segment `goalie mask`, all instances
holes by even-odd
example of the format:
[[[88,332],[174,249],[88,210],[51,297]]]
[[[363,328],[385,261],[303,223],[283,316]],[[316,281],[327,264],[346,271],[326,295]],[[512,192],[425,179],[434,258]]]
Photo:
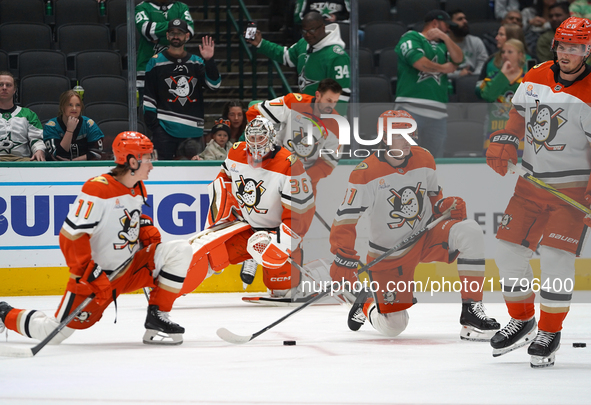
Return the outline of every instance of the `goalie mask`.
[[[276,135],[274,127],[270,120],[259,115],[251,121],[248,124],[245,129],[245,136],[249,157],[256,163],[260,163],[270,152],[274,150],[274,144]]]
[[[153,145],[150,139],[139,132],[127,131],[117,135],[113,142],[112,147],[115,163],[123,165],[127,163],[130,156],[136,158],[141,163],[144,154],[148,154],[153,155],[154,149]],[[151,160],[157,160],[152,155]]]

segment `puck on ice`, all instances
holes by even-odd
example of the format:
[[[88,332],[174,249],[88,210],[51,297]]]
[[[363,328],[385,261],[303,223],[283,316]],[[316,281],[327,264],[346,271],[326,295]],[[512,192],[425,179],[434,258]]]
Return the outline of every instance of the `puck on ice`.
[[[573,347],[578,348],[584,348],[586,347],[586,343],[580,342],[578,343],[573,343]]]
[[[283,341],[283,345],[296,345],[296,341],[290,340],[288,341]]]

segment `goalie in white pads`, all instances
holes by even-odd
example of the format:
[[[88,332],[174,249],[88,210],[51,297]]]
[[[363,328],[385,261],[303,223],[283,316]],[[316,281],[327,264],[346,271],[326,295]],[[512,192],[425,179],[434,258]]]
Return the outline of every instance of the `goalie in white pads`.
[[[368,318],[373,327],[386,336],[394,337],[404,331],[408,322],[408,310],[414,303],[414,270],[419,263],[437,261],[450,263],[457,259],[458,271],[462,284],[461,339],[487,341],[501,326],[485,314],[482,302],[482,290],[485,269],[483,233],[480,227],[474,220],[466,219],[466,203],[459,197],[444,197],[438,183],[434,158],[425,148],[411,145],[396,129],[413,129],[410,124],[392,123],[393,118],[413,119],[406,111],[391,110],[382,113],[383,127],[378,122],[378,133],[384,133],[382,149],[368,157],[352,171],[344,199],[335,216],[330,236],[331,252],[336,255],[331,268],[331,276],[334,281],[354,283],[357,279],[357,271],[360,258],[355,248],[356,226],[363,213],[368,213],[370,237],[367,261],[370,262],[428,224],[433,217],[438,217],[451,206],[451,218],[434,227],[409,246],[404,247],[368,269],[367,273],[372,289],[360,292],[349,314],[348,325],[351,330],[358,330]],[[388,133],[392,133],[391,146],[386,143]]]
[[[575,274],[575,257],[580,254],[591,222],[583,213],[520,177],[496,235],[499,240],[495,259],[503,285],[503,294],[511,320],[491,341],[494,357],[499,356],[529,343],[530,365],[535,368],[552,366],[559,348],[563,322],[570,308]],[[503,177],[508,172],[508,160],[517,163],[517,146],[520,140],[525,140],[522,167],[529,173],[585,206],[591,203],[591,67],[585,63],[591,52],[591,20],[570,16],[556,30],[552,44],[554,60],[537,65],[526,74],[512,99],[513,104],[506,127],[490,135],[491,142],[487,152],[487,164]],[[539,243],[541,279],[535,280],[529,262]],[[537,287],[541,300],[537,335],[534,300]]]
[[[257,117],[248,124],[245,130],[246,142],[238,142],[233,145],[216,179],[209,187],[211,203],[207,224],[208,228],[191,239],[194,253],[193,258],[182,292],[192,292],[205,278],[221,271],[230,264],[237,264],[252,258],[263,267],[263,281],[273,296],[281,297],[291,294],[291,290],[299,284],[300,274],[287,261],[289,257],[298,261],[300,238],[307,232],[314,213],[314,201],[310,181],[300,161],[286,149],[273,144],[275,134],[272,123],[264,117]]]
[[[60,246],[70,271],[70,277],[63,296],[54,318],[39,311],[13,308],[5,302],[0,302],[0,329],[8,328],[30,338],[43,340],[85,299],[94,292],[96,298],[49,343],[57,345],[78,329],[87,329],[101,319],[103,312],[119,294],[135,291],[144,287],[151,287],[143,341],[148,344],[181,344],[184,328],[170,320],[168,314],[179,294],[192,257],[191,245],[185,240],[161,243],[160,233],[148,216],[142,214],[142,205],[146,202],[147,194],[143,181],[147,180],[152,167],[153,144],[147,137],[137,132],[122,132],[113,141],[113,150],[117,166],[109,173],[90,179],[83,185],[81,193],[71,206],[59,236]],[[122,267],[112,280],[107,276]]]

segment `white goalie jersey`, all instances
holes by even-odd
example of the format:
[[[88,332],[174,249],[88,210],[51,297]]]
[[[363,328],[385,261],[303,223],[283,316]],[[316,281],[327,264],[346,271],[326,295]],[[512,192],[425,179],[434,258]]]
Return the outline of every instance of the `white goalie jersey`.
[[[239,142],[234,144],[227,157],[218,176],[225,182],[230,182],[232,193],[236,199],[242,216],[253,229],[273,229],[284,223],[301,237],[306,233],[313,217],[315,207],[310,180],[299,160],[285,149],[277,147],[275,151],[270,152],[271,157],[264,159],[260,167],[254,167],[249,164],[246,142]]]
[[[331,233],[331,250],[335,255],[339,250],[349,257],[358,256],[355,250],[356,225],[363,213],[368,215],[370,233],[369,250],[370,256],[377,257],[415,232],[427,225],[433,214],[432,204],[441,198],[441,190],[438,184],[433,157],[429,152],[419,146],[412,146],[410,156],[405,165],[394,168],[382,158],[374,154],[367,158],[354,169],[350,176],[345,197],[336,214]],[[409,249],[404,249],[394,253],[392,257],[403,256]]]

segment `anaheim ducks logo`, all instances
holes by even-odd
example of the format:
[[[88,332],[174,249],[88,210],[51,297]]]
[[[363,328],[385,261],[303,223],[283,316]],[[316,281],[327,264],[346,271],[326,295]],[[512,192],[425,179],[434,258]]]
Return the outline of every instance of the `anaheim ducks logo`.
[[[564,117],[560,115],[565,109],[559,108],[555,110],[546,105],[541,105],[536,99],[536,107],[530,109],[531,118],[527,126],[526,138],[528,143],[533,146],[536,155],[542,147],[549,151],[561,151],[565,148],[566,144],[554,145],[550,145],[556,136],[558,129],[562,127],[567,121]]]
[[[305,160],[310,157],[315,155],[318,148],[319,142],[312,133],[312,143],[307,143],[309,137],[307,135],[302,127],[300,127],[299,130],[294,131],[292,139],[289,139],[287,142],[289,149],[299,157]]]
[[[389,189],[392,194],[387,200],[394,209],[389,213],[390,217],[397,221],[388,223],[389,229],[397,229],[401,227],[406,223],[413,230],[416,224],[416,223],[422,219],[420,215],[423,209],[425,189],[421,187],[420,181],[415,187],[405,187],[398,191],[393,189]]]
[[[508,226],[512,219],[512,216],[508,214],[504,214],[501,220],[500,228],[509,230],[512,229]]]
[[[134,210],[130,212],[126,209],[124,209],[125,216],[120,218],[120,222],[123,228],[118,234],[119,239],[123,240],[124,242],[120,244],[114,243],[114,250],[120,250],[128,247],[131,252],[135,246],[138,242],[139,235],[140,229],[140,218],[141,214],[140,210]]]
[[[237,199],[241,208],[245,208],[249,214],[254,210],[257,214],[267,214],[268,209],[257,208],[262,196],[266,190],[263,186],[263,181],[256,182],[254,179],[246,179],[240,174],[240,180],[236,181],[237,191]]]

